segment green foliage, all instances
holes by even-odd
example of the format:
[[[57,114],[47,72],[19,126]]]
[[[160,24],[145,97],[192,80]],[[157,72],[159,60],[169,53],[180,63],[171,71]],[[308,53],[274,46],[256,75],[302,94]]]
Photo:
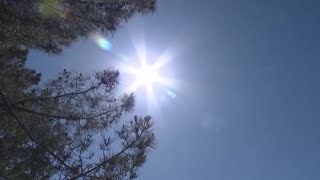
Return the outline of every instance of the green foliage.
[[[131,111],[134,105],[134,94],[127,95],[117,98],[112,94],[117,84],[119,71],[107,70],[91,76],[64,71],[55,79],[49,82],[42,87],[36,86],[21,89],[20,95],[16,95],[16,91],[1,89],[1,99],[0,150],[1,155],[0,168],[1,176],[10,179],[35,179],[47,177],[59,177],[63,179],[93,178],[116,179],[135,178],[139,167],[145,162],[148,150],[155,146],[155,138],[152,132],[152,124],[150,116],[139,118],[135,116],[133,120],[122,125],[119,121],[121,117]],[[3,80],[3,87],[7,87],[13,84],[20,85]],[[25,82],[20,84],[24,86]]]
[[[0,51],[0,65],[1,69],[0,74],[0,88],[6,91],[11,92],[11,98],[21,98],[21,96],[27,96],[27,94],[23,92],[30,87],[39,83],[41,77],[41,73],[36,73],[36,71],[31,69],[25,68],[25,64],[28,52],[28,50],[23,50],[15,48],[13,49],[7,49]]]
[[[62,48],[68,46],[72,42],[80,38],[87,38],[91,32],[111,33],[115,31],[122,21],[126,21],[136,13],[145,14],[155,11],[156,5],[156,0],[21,0],[17,1],[7,0],[1,0],[0,5],[0,49],[6,49],[14,47],[22,47],[40,49],[52,53],[57,53],[61,52]]]
[[[113,33],[122,21],[126,21],[136,13],[144,14],[155,11],[156,0],[21,0],[17,1],[7,0],[0,0],[0,131],[0,178],[11,179],[133,179],[137,177],[137,171],[145,161],[149,150],[155,147],[155,138],[152,131],[151,116],[141,117],[134,116],[133,120],[121,120],[124,116],[132,111],[134,106],[134,95],[132,94],[115,97],[114,91],[118,84],[119,71],[107,70],[91,75],[70,72],[65,70],[54,79],[43,85],[39,85],[41,74],[25,67],[25,64],[29,49],[38,49],[48,53],[60,53],[64,47],[76,40],[88,37],[91,32]]]

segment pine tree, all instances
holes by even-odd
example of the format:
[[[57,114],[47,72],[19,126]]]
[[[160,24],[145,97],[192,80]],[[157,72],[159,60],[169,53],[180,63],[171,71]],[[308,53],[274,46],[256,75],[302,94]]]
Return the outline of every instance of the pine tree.
[[[1,74],[0,105],[0,176],[9,179],[41,179],[45,178],[64,179],[132,179],[137,177],[137,169],[145,162],[147,153],[155,146],[155,138],[152,131],[152,123],[150,115],[142,118],[136,116],[130,121],[119,121],[122,117],[133,109],[135,97],[131,94],[116,98],[113,93],[118,83],[119,72],[114,70],[106,70],[90,76],[66,71],[61,72],[58,77],[42,86],[37,85],[40,75],[31,70],[26,69],[16,63],[11,64],[6,60],[0,62],[7,67],[6,70],[11,71],[11,66],[18,70],[17,76],[13,76],[8,79]],[[11,62],[23,62],[25,52],[20,52],[21,57],[13,58]],[[16,78],[13,82],[10,78]],[[9,72],[0,72],[9,74]]]
[[[92,31],[105,34],[112,33],[117,29],[121,22],[126,21],[135,14],[146,14],[154,11],[156,7],[156,0],[21,0],[17,1],[7,0],[0,0],[0,49],[8,49],[16,47],[21,47],[39,49],[51,53],[60,53],[62,49],[74,41],[79,39],[88,37]]]
[[[65,71],[61,72],[58,77],[44,84],[39,84],[42,75],[31,69],[26,68],[25,64],[29,49],[38,49],[48,53],[59,53],[72,42],[81,38],[87,38],[91,32],[112,33],[117,29],[121,22],[126,21],[136,13],[144,14],[155,11],[156,0],[21,0],[17,1],[7,0],[0,0],[0,132],[0,178],[12,179],[136,179],[139,167],[143,164],[150,149],[155,147],[155,138],[152,131],[152,122],[150,116],[142,117],[134,116],[132,120],[124,120],[134,107],[134,95],[132,94],[116,97],[114,91],[118,84],[119,71],[107,70],[91,75],[87,75]]]

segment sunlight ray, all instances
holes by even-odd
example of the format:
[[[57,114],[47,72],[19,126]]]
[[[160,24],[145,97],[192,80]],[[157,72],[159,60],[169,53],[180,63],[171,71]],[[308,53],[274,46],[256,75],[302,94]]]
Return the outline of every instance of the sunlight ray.
[[[134,92],[135,92],[140,85],[140,82],[136,82],[132,83],[128,88],[126,88],[125,92],[131,92],[129,93]]]
[[[132,92],[132,91],[136,91],[142,87],[145,91],[146,94],[144,94],[148,104],[153,104],[153,107],[157,101],[157,97],[168,97],[171,99],[176,99],[179,93],[180,97],[180,91],[183,93],[181,89],[178,88],[180,82],[177,81],[173,78],[174,74],[172,71],[172,67],[169,66],[169,63],[179,55],[186,48],[187,44],[184,40],[189,40],[191,41],[190,37],[187,37],[185,32],[179,33],[174,40],[170,42],[163,52],[157,57],[152,57],[153,52],[147,54],[147,52],[144,34],[144,25],[141,21],[136,23],[130,27],[129,34],[133,45],[136,52],[136,58],[130,60],[124,63],[122,67],[123,72],[127,73],[128,80],[131,81],[129,88],[126,89]],[[154,94],[162,91],[162,95]],[[149,61],[150,55],[151,59]]]
[[[125,64],[120,64],[120,68],[121,68],[123,72],[131,74],[136,74],[137,73],[137,69],[133,67],[129,66]]]
[[[149,103],[153,106],[156,104],[156,100],[152,85],[147,85],[146,87],[147,95],[147,99]]]
[[[172,79],[164,77],[158,77],[157,79],[157,83],[160,83],[161,85],[168,86],[169,87],[173,85],[172,80]]]
[[[163,67],[164,66],[181,53],[181,52],[185,47],[186,46],[185,41],[182,41],[185,39],[183,35],[185,34],[181,33],[177,38],[170,43],[166,49],[156,61],[153,65],[154,68],[159,69]]]
[[[140,63],[143,65],[145,65],[147,61],[146,60],[146,55],[147,57],[146,51],[146,47],[144,33],[144,26],[143,22],[139,22],[141,23],[137,23],[129,30],[130,38],[135,49],[139,58]]]

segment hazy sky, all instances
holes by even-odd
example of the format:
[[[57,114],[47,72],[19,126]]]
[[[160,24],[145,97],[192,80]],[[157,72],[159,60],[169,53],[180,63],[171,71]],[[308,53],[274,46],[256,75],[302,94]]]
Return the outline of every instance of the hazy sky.
[[[172,54],[171,61],[165,66],[167,74],[180,81],[173,89],[177,98],[165,98],[160,101],[155,118],[155,129],[159,145],[150,155],[148,161],[141,170],[139,179],[144,180],[284,180],[320,180],[320,70],[320,1],[316,0],[192,0],[158,0],[158,9],[155,14],[141,17],[137,16],[121,26],[119,30],[110,40],[114,46],[112,53],[127,55],[130,62],[135,53],[135,45],[144,35],[148,57],[157,57],[167,50]],[[67,68],[76,71],[89,72],[117,65],[118,60],[108,52],[103,51],[91,40],[76,42],[64,51],[61,56],[52,56],[35,52],[30,55],[28,65],[42,72],[44,78],[50,78],[59,69]],[[137,92],[137,113],[147,114],[148,110],[143,107],[144,97]],[[160,90],[156,97],[164,97]]]

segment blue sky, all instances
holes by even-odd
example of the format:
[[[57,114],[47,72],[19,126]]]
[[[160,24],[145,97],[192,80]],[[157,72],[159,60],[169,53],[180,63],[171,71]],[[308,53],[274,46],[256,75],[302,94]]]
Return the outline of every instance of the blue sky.
[[[212,180],[320,180],[320,70],[320,33],[320,2],[313,0],[236,0],[203,0],[199,1],[183,0],[159,0],[156,14],[141,17],[137,16],[121,26],[119,30],[110,40],[114,46],[113,51],[130,57],[134,52],[134,46],[131,39],[137,29],[142,29],[148,53],[158,56],[168,48],[178,49],[167,66],[174,77],[182,82],[176,86],[176,98],[167,100],[158,105],[155,128],[159,145],[150,155],[148,161],[141,170],[139,180],[193,180],[197,179]],[[90,72],[117,64],[117,59],[100,49],[89,39],[74,43],[71,47],[65,49],[61,56],[51,56],[34,51],[30,55],[28,65],[40,71],[45,79],[52,78],[57,70],[65,68],[85,72]],[[143,97],[138,97],[137,113],[145,114],[149,112],[143,104]]]

